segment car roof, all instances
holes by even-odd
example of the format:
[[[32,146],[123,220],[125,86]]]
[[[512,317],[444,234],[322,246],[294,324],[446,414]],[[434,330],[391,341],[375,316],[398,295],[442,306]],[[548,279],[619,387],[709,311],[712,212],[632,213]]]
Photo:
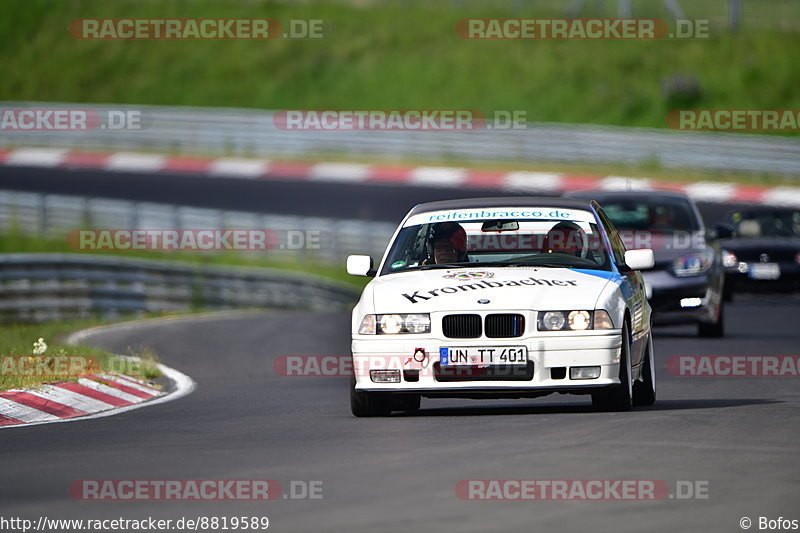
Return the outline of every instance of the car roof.
[[[596,189],[588,190],[571,191],[564,194],[564,197],[571,198],[578,198],[595,200],[602,204],[601,199],[620,198],[627,199],[650,198],[656,197],[669,198],[678,198],[689,199],[688,195],[681,192],[665,190],[608,190]]]
[[[478,208],[515,207],[552,207],[591,210],[591,201],[587,199],[582,199],[558,197],[512,196],[505,197],[489,197],[445,200],[418,204],[409,212],[408,217],[421,213],[444,210]]]
[[[681,192],[665,190],[643,190],[585,190],[566,193],[565,196],[576,198],[590,199],[596,201],[602,209],[604,204],[610,201],[618,200],[649,201],[649,203],[658,203],[659,199],[681,200],[689,206],[692,212],[698,227],[701,231],[705,229],[705,224],[697,206],[693,200],[686,194]]]
[[[764,213],[792,213],[800,211],[800,208],[796,208],[784,206],[754,205],[750,205],[738,209],[734,209],[728,212],[728,216],[729,216],[735,213],[745,213],[749,214]]]

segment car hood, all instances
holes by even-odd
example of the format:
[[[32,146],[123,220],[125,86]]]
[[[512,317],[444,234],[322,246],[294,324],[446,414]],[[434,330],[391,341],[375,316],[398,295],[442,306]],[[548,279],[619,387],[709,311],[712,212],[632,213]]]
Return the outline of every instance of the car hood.
[[[701,252],[708,248],[704,236],[702,232],[680,232],[670,233],[640,232],[646,235],[641,242],[653,250],[656,267],[663,267],[680,257],[689,254]]]
[[[602,290],[616,274],[605,271],[561,268],[503,267],[502,268],[440,269],[392,274],[379,277],[371,282],[375,313],[391,313],[499,309],[529,309],[542,310],[593,309]]]
[[[773,260],[783,260],[794,261],[796,254],[800,252],[800,238],[782,238],[774,237],[770,238],[764,237],[762,238],[749,238],[727,239],[720,241],[721,247],[733,253],[739,258],[743,260],[749,260],[758,259],[761,254],[766,253]]]

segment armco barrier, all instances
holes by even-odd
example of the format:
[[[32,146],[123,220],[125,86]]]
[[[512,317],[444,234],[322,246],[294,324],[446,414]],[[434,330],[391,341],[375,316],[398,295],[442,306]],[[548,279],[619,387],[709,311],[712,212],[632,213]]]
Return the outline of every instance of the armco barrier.
[[[29,108],[135,111],[143,116],[142,129],[70,131],[11,131],[0,134],[0,149],[29,146],[83,149],[150,151],[164,153],[296,158],[335,154],[350,157],[406,158],[418,160],[505,161],[551,161],[577,163],[656,164],[669,168],[688,168],[778,173],[800,176],[800,139],[792,137],[735,133],[691,132],[649,128],[637,128],[533,122],[520,129],[482,129],[466,131],[289,131],[275,127],[274,111],[252,109],[72,104],[40,102],[0,102],[0,110]]]
[[[321,278],[275,270],[249,267],[211,266],[202,264],[93,255],[45,254],[0,254],[0,321],[41,321],[102,316],[112,318],[122,314],[138,316],[150,313],[203,309],[214,310],[248,308],[340,309],[352,305],[358,297],[358,291],[351,287]]]
[[[276,215],[113,199],[0,190],[0,234],[15,231],[30,235],[41,235],[65,239],[70,229],[149,229],[204,230],[245,229],[268,230],[283,235],[290,233],[301,237],[290,244],[263,252],[240,252],[250,254],[264,254],[271,259],[316,262],[343,266],[348,254],[371,254],[376,260],[381,256],[395,229],[395,224],[383,222]],[[175,259],[181,259],[178,252]]]

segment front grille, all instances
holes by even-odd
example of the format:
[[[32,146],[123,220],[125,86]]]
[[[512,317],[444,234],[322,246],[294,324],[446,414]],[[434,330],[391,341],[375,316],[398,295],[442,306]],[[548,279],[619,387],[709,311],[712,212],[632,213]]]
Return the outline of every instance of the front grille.
[[[779,262],[788,261],[793,262],[796,254],[794,250],[775,249],[773,250],[751,251],[742,251],[736,252],[736,256],[739,261],[751,263],[772,262]],[[761,257],[764,253],[767,257],[767,261],[761,261]]]
[[[520,337],[524,334],[525,322],[523,315],[515,314],[491,314],[486,316],[485,323],[485,336],[491,338],[505,338]]]
[[[480,315],[474,314],[459,314],[457,315],[447,315],[443,318],[442,323],[443,334],[445,337],[461,339],[472,338],[478,338],[482,335],[481,319]]]
[[[447,365],[443,367],[439,362],[433,363],[434,377],[438,382],[495,381],[532,381],[534,374],[534,363],[530,361],[524,365],[491,365],[487,366],[467,365]]]

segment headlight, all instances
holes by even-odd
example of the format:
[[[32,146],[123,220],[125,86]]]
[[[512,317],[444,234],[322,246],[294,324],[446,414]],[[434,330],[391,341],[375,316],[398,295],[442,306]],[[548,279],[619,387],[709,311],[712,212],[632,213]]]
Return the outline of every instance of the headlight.
[[[547,331],[562,330],[566,322],[564,312],[560,311],[548,311],[539,315],[539,320],[538,329]]]
[[[401,332],[403,324],[401,315],[393,314],[389,314],[385,315],[380,315],[378,319],[378,332],[388,334],[396,334]]]
[[[411,334],[430,333],[430,329],[431,323],[429,314],[397,314],[365,315],[357,333],[362,334]]]
[[[591,314],[587,311],[573,311],[568,314],[567,323],[570,330],[585,330],[590,328],[591,324]]]
[[[404,326],[407,333],[429,333],[431,324],[430,317],[428,314],[409,314],[405,316]]]
[[[375,315],[365,315],[359,328],[358,333],[361,334],[376,334],[376,324]]]
[[[594,322],[593,320],[594,329],[614,329],[614,325],[612,320],[607,311],[603,310],[596,310],[594,313]]]
[[[604,310],[591,311],[583,310],[576,310],[572,311],[549,311],[539,312],[538,317],[538,330],[543,331],[553,331],[566,330],[577,331],[595,329],[613,329],[614,327],[609,314]]]
[[[723,265],[727,268],[735,268],[738,264],[738,259],[735,254],[726,250],[722,250],[722,259]]]
[[[701,275],[709,269],[713,261],[713,252],[707,250],[700,253],[695,253],[680,257],[674,260],[672,264],[672,272],[679,277],[685,277]]]

